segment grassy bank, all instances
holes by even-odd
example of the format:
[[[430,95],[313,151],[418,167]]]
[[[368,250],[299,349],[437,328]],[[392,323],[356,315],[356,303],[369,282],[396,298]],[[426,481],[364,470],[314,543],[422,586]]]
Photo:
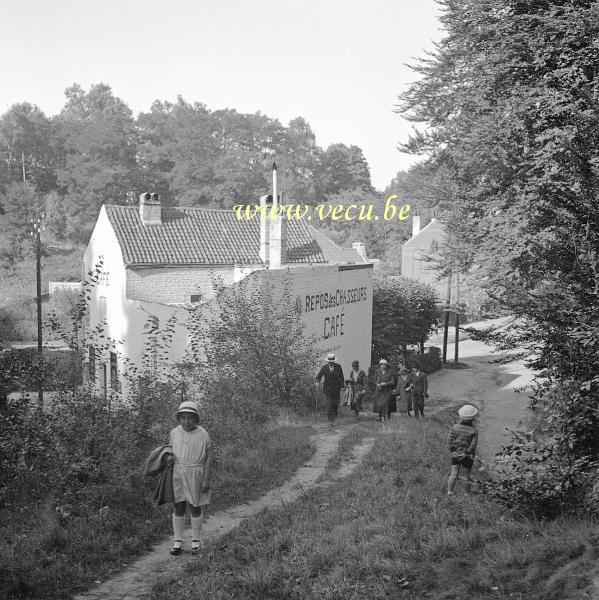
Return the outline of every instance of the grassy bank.
[[[593,524],[573,519],[540,522],[518,517],[478,494],[466,495],[458,482],[457,495],[449,498],[444,494],[449,463],[444,441],[450,419],[440,416],[421,422],[408,421],[408,429],[381,433],[381,425],[373,421],[362,427],[378,433],[375,448],[355,474],[326,488],[313,490],[294,504],[281,510],[266,512],[244,522],[240,528],[207,548],[204,558],[191,566],[184,580],[163,582],[154,589],[153,600],[179,600],[203,597],[214,599],[375,599],[379,598],[434,599],[504,599],[563,600],[583,597],[583,590],[588,588],[599,555]]]
[[[127,562],[148,550],[150,546],[170,533],[169,507],[156,508],[152,505],[151,496],[155,481],[135,473],[130,474],[127,486],[104,485],[86,488],[78,497],[63,499],[59,506],[52,497],[39,504],[0,509],[0,597],[8,599],[33,598],[48,600],[66,598],[96,581],[103,580],[122,569]],[[213,484],[214,502],[210,510],[214,511],[258,496],[288,479],[314,451],[308,437],[314,431],[309,427],[288,425],[267,430],[221,450]]]

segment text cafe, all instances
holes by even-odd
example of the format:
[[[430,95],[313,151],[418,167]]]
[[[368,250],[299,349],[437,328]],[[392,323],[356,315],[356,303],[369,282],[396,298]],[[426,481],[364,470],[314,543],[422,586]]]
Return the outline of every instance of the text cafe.
[[[366,286],[347,289],[338,289],[327,291],[321,291],[318,293],[306,295],[304,309],[306,313],[311,313],[317,311],[325,311],[329,312],[330,309],[340,309],[331,314],[323,315],[322,326],[322,335],[323,339],[327,339],[344,335],[344,324],[345,310],[348,305],[366,301],[368,297]]]

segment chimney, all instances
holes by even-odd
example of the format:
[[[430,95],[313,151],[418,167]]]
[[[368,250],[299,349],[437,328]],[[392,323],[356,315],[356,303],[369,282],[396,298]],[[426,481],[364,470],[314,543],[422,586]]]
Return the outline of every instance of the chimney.
[[[366,253],[365,244],[361,242],[356,242],[352,243],[352,248],[362,257],[365,262],[369,262],[368,261]]]
[[[269,251],[270,241],[270,221],[269,219],[271,215],[272,205],[272,196],[268,195],[260,196],[260,249],[259,254],[262,261],[268,265],[270,257]]]
[[[139,199],[139,215],[144,226],[155,225],[162,225],[161,214],[161,204],[159,195],[156,193],[151,193],[141,193]]]
[[[269,268],[280,268],[286,261],[287,235],[287,222],[285,218],[282,214],[277,214],[269,221],[270,229],[270,259]],[[279,197],[282,205],[282,192]]]
[[[419,234],[420,230],[420,221],[421,217],[418,215],[414,215],[413,217],[412,230],[412,237],[414,237]]]

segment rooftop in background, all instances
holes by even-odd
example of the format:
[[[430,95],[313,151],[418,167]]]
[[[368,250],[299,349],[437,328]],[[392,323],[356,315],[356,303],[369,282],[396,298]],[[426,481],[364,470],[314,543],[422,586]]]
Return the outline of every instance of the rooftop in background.
[[[106,212],[121,247],[126,266],[165,265],[204,265],[260,264],[260,219],[238,220],[233,211],[190,207],[162,207],[161,225],[143,226],[137,206],[106,205]],[[354,249],[343,249],[303,221],[289,220],[287,228],[287,263],[295,264],[308,263],[365,263]]]

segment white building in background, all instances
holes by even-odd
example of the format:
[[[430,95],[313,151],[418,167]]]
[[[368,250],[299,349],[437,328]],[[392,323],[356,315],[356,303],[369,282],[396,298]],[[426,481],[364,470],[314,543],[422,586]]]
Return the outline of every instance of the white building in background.
[[[89,348],[89,377],[101,390],[126,391],[126,381],[123,377],[125,364],[140,365],[144,354],[151,357],[156,350],[149,346],[152,327],[165,325],[176,317],[167,359],[175,363],[185,356],[188,346],[187,317],[198,301],[214,297],[213,280],[216,275],[227,285],[233,285],[249,276],[276,286],[288,279],[296,312],[306,325],[306,333],[317,337],[318,350],[324,355],[333,350],[344,368],[349,371],[351,360],[358,359],[364,367],[370,365],[372,313],[372,264],[367,260],[364,245],[357,242],[352,249],[343,249],[304,221],[286,220],[282,218],[239,220],[233,211],[186,207],[162,207],[157,194],[141,194],[139,206],[103,205],[84,257],[84,273],[89,273],[102,261],[99,283],[92,289],[87,330],[91,335],[100,325],[107,343],[101,351],[96,343]],[[273,197],[263,197],[260,203],[265,204]]]
[[[413,216],[413,223],[412,236],[402,247],[401,275],[428,284],[435,289],[441,300],[446,297],[447,278],[439,280],[435,262],[428,260],[437,253],[444,241],[445,233],[443,224],[434,217],[426,226],[420,229],[420,222],[421,216]]]

